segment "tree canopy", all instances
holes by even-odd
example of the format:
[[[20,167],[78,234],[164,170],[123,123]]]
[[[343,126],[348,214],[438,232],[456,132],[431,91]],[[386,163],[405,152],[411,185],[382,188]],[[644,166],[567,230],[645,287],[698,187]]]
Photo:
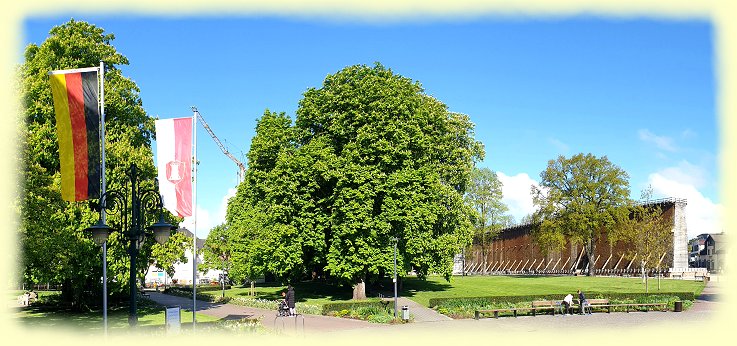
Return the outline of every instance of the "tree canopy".
[[[673,225],[674,221],[672,217],[667,217],[661,205],[653,202],[652,195],[652,187],[649,187],[641,192],[641,198],[640,202],[630,207],[630,217],[624,220],[621,224],[611,235],[612,241],[624,241],[631,245],[625,256],[630,260],[638,260],[642,269],[657,269],[661,267],[663,257],[673,246]]]
[[[609,161],[606,155],[600,158],[590,154],[577,154],[569,158],[560,156],[555,160],[549,160],[546,170],[541,173],[540,187],[532,186],[533,203],[537,206],[541,224],[532,234],[542,249],[561,248],[567,239],[573,243],[583,244],[588,259],[594,260],[596,243],[602,232],[613,229],[628,217],[628,200],[629,192],[628,173]],[[593,273],[593,266],[589,266],[588,276]]]
[[[249,167],[244,180],[228,207],[227,220],[230,231],[241,235],[241,244],[233,247],[233,273],[237,272],[236,266],[246,266],[249,274],[270,272],[284,279],[294,279],[313,272],[326,275],[343,283],[359,283],[366,279],[379,278],[393,271],[393,237],[398,238],[398,264],[401,273],[414,269],[421,277],[430,273],[451,274],[453,256],[471,241],[470,209],[463,203],[463,196],[469,181],[474,161],[483,157],[483,147],[474,137],[472,123],[466,115],[449,112],[446,105],[425,93],[419,83],[394,73],[380,64],[371,67],[363,65],[350,66],[326,77],[321,88],[308,88],[300,102],[294,124],[288,116],[267,111],[259,120],[248,156]]]
[[[133,81],[123,76],[116,66],[129,64],[127,58],[118,52],[112,44],[114,36],[91,24],[73,19],[51,29],[48,38],[40,45],[31,44],[26,47],[24,63],[19,67],[19,77],[22,96],[23,117],[21,126],[22,162],[19,166],[21,193],[19,203],[21,224],[19,229],[23,280],[34,283],[63,283],[63,298],[74,303],[96,302],[97,298],[82,293],[100,285],[101,270],[101,249],[82,231],[99,218],[86,202],[66,202],[61,199],[59,158],[53,105],[48,75],[48,71],[97,66],[103,61],[106,67],[105,76],[106,177],[108,188],[127,192],[125,173],[131,163],[138,164],[142,186],[152,188],[155,174],[150,143],[153,136],[153,119],[146,114],[139,96],[139,89]],[[128,280],[128,257],[125,246],[126,239],[117,231],[108,239],[108,272],[111,277],[109,288],[112,293],[125,292]],[[140,263],[148,263],[154,241],[151,236],[143,246],[138,259]],[[111,214],[108,223],[116,226],[120,219],[118,215]],[[148,268],[139,268],[140,277]]]
[[[503,202],[502,184],[499,180],[496,173],[488,168],[474,168],[472,172],[470,181],[465,196],[466,203],[476,212],[472,219],[476,238],[481,243],[482,253],[483,270],[486,271],[486,246],[487,242],[493,240],[503,227],[510,226],[513,222],[513,217],[507,213],[508,207]]]
[[[203,252],[204,262],[201,267],[203,269],[213,269],[227,271],[230,265],[231,251],[231,246],[230,235],[223,223],[211,229],[205,241],[203,248]]]

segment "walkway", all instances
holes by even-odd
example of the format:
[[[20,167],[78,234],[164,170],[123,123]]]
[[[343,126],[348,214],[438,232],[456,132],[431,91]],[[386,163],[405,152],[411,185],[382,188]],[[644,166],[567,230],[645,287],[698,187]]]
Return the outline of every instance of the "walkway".
[[[451,321],[451,318],[439,313],[432,309],[430,309],[414,301],[404,297],[398,297],[398,307],[400,314],[402,306],[408,306],[409,312],[414,318],[414,323],[423,322]],[[401,318],[401,314],[399,317]]]
[[[245,318],[261,318],[261,322],[263,326],[269,329],[277,328],[278,329],[284,328],[290,330],[295,330],[293,317],[282,318],[276,322],[276,311],[263,309],[246,307],[232,304],[212,303],[197,300],[197,312],[211,316],[221,318],[228,320],[235,320]],[[340,331],[375,327],[377,324],[364,321],[333,317],[328,316],[310,315],[303,315],[304,319],[305,333],[318,332]],[[192,310],[192,299],[155,292],[150,292],[150,299],[164,306],[179,306],[183,309]],[[297,320],[298,331],[301,332],[301,320]]]
[[[687,330],[692,331],[696,328],[712,326],[716,317],[725,306],[723,302],[717,301],[720,288],[724,287],[724,283],[710,281],[690,309],[681,313],[653,311],[649,312],[613,313],[595,313],[591,315],[547,315],[494,318],[475,320],[471,319],[453,320],[421,305],[407,298],[398,298],[398,306],[407,305],[414,318],[414,323],[396,325],[376,324],[363,321],[323,316],[305,315],[305,333],[314,335],[327,334],[334,336],[373,333],[388,333],[395,336],[440,335],[445,332],[454,335],[467,332],[512,335],[516,333],[535,332],[586,331],[600,331],[614,335],[622,328],[632,331],[660,331],[659,327],[666,327],[664,331]],[[275,311],[228,304],[217,304],[197,301],[197,312],[221,318],[230,319],[261,317],[263,326],[272,330],[275,326]],[[151,299],[163,305],[176,306],[191,310],[192,299],[151,292]],[[277,322],[276,328],[295,329],[291,318]],[[679,333],[665,333],[669,338]],[[297,330],[301,332],[299,322]]]

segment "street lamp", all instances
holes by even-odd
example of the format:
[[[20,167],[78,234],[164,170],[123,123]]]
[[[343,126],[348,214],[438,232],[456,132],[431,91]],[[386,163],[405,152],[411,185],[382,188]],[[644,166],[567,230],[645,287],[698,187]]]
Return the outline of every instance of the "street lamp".
[[[396,237],[391,238],[394,242],[394,276],[393,280],[394,286],[394,318],[397,319],[397,295],[398,297],[397,290],[397,261],[396,257],[398,238]]]
[[[153,233],[155,240],[160,244],[165,244],[175,227],[165,221],[163,215],[163,203],[160,195],[157,190],[141,188],[138,184],[138,167],[133,163],[127,175],[131,184],[131,199],[129,205],[127,194],[117,190],[108,190],[101,196],[99,204],[93,207],[102,214],[103,209],[112,212],[118,212],[122,220],[119,231],[126,236],[129,242],[128,253],[130,257],[130,299],[129,322],[130,326],[135,326],[138,320],[136,309],[136,259],[147,234]],[[98,245],[104,245],[110,233],[117,230],[103,223],[102,216],[100,220],[94,225],[85,230],[92,233],[93,241]],[[143,230],[142,226],[145,221],[145,212],[152,212],[158,210],[159,214],[159,221]]]

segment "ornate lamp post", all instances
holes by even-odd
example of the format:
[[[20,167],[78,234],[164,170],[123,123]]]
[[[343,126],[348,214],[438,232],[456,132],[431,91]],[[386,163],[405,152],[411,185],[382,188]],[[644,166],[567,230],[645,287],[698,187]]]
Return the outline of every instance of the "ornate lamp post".
[[[138,170],[136,165],[132,164],[127,175],[131,183],[131,199],[129,204],[127,195],[121,191],[113,190],[106,191],[100,198],[100,204],[94,207],[100,212],[104,210],[118,213],[121,217],[120,230],[127,238],[129,242],[128,253],[130,257],[130,299],[129,322],[130,326],[136,326],[138,321],[136,307],[137,290],[136,283],[136,259],[147,234],[147,230],[152,231],[154,237],[159,244],[165,244],[175,227],[165,221],[163,215],[163,205],[161,197],[157,190],[141,188],[138,184]],[[95,225],[85,230],[92,232],[94,243],[101,245],[105,243],[110,233],[117,230],[106,225],[101,218]],[[152,212],[157,210],[159,214],[159,221],[145,229],[141,226],[145,223],[145,212]]]
[[[397,289],[397,261],[396,257],[398,238],[393,236],[392,240],[394,241],[394,249],[393,253],[394,257],[394,273],[393,277],[394,291],[394,318],[397,319],[398,298]]]

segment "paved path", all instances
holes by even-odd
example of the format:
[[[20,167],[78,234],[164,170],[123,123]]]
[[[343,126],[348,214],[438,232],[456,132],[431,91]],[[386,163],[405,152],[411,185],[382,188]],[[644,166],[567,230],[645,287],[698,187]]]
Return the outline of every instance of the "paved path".
[[[305,315],[297,318],[289,317],[276,319],[276,311],[270,310],[246,307],[232,304],[212,303],[197,300],[197,313],[200,313],[228,320],[235,320],[245,318],[261,318],[261,322],[264,327],[271,329],[294,331],[296,327],[298,332],[302,332],[302,317],[304,318],[304,333],[324,332],[349,330],[367,328],[378,326],[377,324],[364,321],[326,316],[310,315]],[[191,311],[193,303],[191,298],[187,298],[154,292],[150,292],[150,299],[162,305],[169,306],[179,306],[183,309],[187,309]]]
[[[439,313],[432,309],[430,309],[414,301],[404,297],[398,297],[398,307],[400,315],[402,306],[408,306],[409,312],[414,318],[415,323],[429,322],[446,321],[451,321],[451,318]],[[401,315],[398,316],[401,318]]]
[[[407,298],[399,298],[398,306],[407,305],[414,316],[414,323],[399,325],[374,324],[362,321],[323,316],[305,315],[305,333],[315,335],[352,335],[356,333],[387,333],[400,335],[436,335],[436,333],[450,333],[454,335],[465,332],[502,333],[517,333],[547,331],[559,332],[564,331],[578,332],[605,329],[609,332],[616,331],[621,329],[647,331],[665,327],[668,331],[686,329],[692,331],[699,326],[710,327],[719,311],[726,305],[718,300],[721,284],[711,280],[690,309],[681,313],[653,311],[649,312],[613,313],[596,313],[589,315],[547,315],[495,318],[453,320],[421,305]],[[269,329],[275,328],[275,311],[252,308],[229,304],[218,304],[197,301],[197,312],[225,319],[238,319],[246,317],[262,317],[262,324]],[[151,292],[151,299],[164,305],[173,306],[178,305],[186,309],[191,309],[192,299]],[[296,330],[292,319],[277,322],[276,329]],[[296,331],[301,332],[301,326],[298,319]],[[671,338],[678,333],[668,333]]]

